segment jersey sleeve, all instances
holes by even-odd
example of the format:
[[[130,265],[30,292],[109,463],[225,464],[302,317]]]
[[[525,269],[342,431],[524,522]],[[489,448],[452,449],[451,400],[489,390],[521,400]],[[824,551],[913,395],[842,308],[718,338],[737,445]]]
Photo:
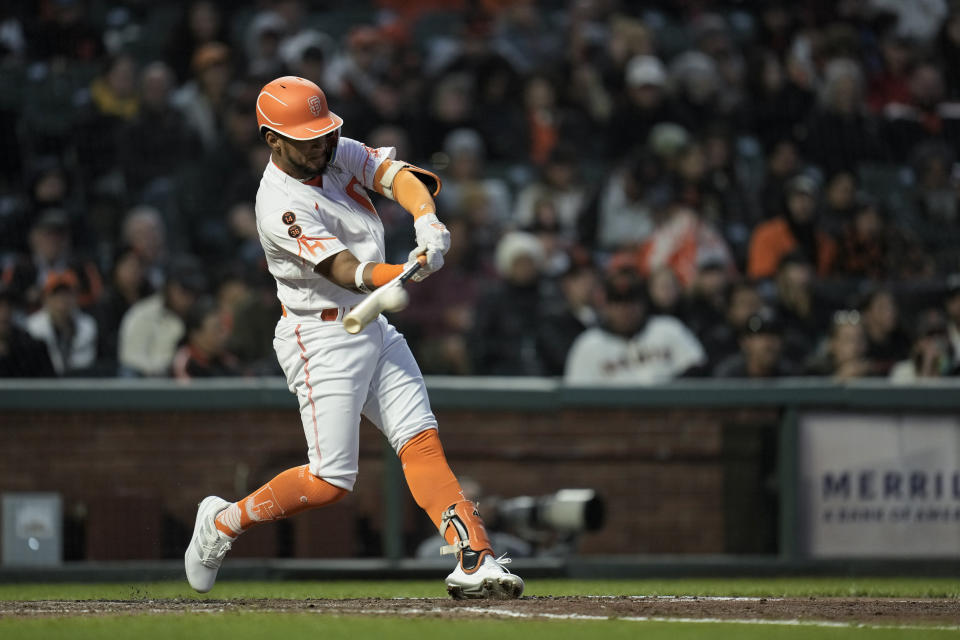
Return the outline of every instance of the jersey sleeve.
[[[338,166],[356,177],[363,186],[370,190],[375,190],[374,183],[374,177],[377,170],[382,163],[388,159],[393,160],[396,156],[396,149],[392,147],[385,147],[375,148],[369,147],[354,139],[341,137],[337,149],[334,165]]]
[[[569,351],[565,363],[564,382],[571,385],[583,385],[598,384],[603,382],[603,377],[600,371],[598,352],[598,346],[593,338],[592,332],[588,330],[576,338]]]
[[[678,319],[673,325],[673,330],[675,334],[673,342],[676,348],[674,356],[679,374],[695,366],[701,365],[706,363],[706,353],[699,339],[681,322]]]
[[[285,208],[272,211],[258,218],[258,229],[262,238],[278,250],[304,260],[315,266],[329,257],[346,249],[345,245],[327,228],[318,212],[310,212],[300,209]]]

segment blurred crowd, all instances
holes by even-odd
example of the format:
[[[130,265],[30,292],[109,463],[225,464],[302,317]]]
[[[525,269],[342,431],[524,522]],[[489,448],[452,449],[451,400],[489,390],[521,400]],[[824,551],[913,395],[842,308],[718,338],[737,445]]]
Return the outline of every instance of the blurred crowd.
[[[279,307],[258,240],[252,201],[270,152],[257,133],[254,101],[261,86],[278,75],[296,74],[318,82],[344,123],[343,134],[374,146],[396,147],[398,157],[438,172],[445,181],[437,211],[453,233],[445,268],[422,284],[410,286],[411,306],[394,317],[427,374],[562,376],[575,384],[649,384],[684,376],[756,377],[811,375],[837,378],[886,377],[899,382],[958,374],[960,364],[960,104],[960,3],[943,0],[664,0],[639,3],[610,0],[358,0],[349,3],[294,0],[151,2],[144,0],[27,0],[2,3],[0,22],[0,376],[173,376],[179,378],[280,373],[271,345]],[[393,202],[373,196],[387,231],[388,261],[402,262],[413,243],[411,218]]]

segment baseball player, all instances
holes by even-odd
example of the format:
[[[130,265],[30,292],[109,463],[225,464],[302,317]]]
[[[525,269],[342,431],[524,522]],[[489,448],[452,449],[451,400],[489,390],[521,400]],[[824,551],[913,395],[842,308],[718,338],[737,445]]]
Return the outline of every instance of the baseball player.
[[[458,563],[446,579],[447,591],[455,598],[516,598],[523,592],[523,581],[504,567],[509,558],[496,558],[474,503],[464,499],[459,483],[447,464],[420,371],[403,336],[381,315],[356,335],[346,333],[341,319],[371,291],[396,279],[407,265],[384,263],[384,227],[366,191],[372,189],[394,200],[413,215],[417,245],[408,258],[422,263],[413,279],[418,282],[441,267],[450,242],[449,232],[436,216],[434,199],[415,173],[430,175],[440,190],[440,180],[431,173],[395,159],[395,148],[370,148],[339,133],[343,120],[329,110],[325,95],[315,83],[289,75],[269,82],[257,97],[256,110],[261,135],[272,153],[259,187],[256,202],[257,225],[270,272],[274,275],[283,312],[275,330],[274,347],[292,393],[297,395],[308,452],[308,464],[287,470],[235,503],[209,495],[199,505],[193,536],[185,554],[186,575],[193,589],[205,593],[213,587],[219,567],[233,540],[250,527],[337,502],[352,490],[358,473],[359,422],[363,414],[382,431],[399,456],[410,492],[448,541],[440,553],[456,554]]]

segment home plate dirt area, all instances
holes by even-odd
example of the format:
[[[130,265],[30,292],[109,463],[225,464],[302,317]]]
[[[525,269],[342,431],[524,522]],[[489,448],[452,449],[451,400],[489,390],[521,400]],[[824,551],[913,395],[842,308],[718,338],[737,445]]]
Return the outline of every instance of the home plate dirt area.
[[[518,619],[608,619],[766,622],[860,624],[873,626],[924,625],[960,628],[960,601],[948,599],[886,598],[753,598],[648,596],[526,597],[514,601],[491,600],[454,601],[447,599],[239,599],[217,600],[173,599],[48,601],[0,601],[0,617],[75,616],[250,611],[347,615],[418,616],[445,618],[462,618],[482,616]]]

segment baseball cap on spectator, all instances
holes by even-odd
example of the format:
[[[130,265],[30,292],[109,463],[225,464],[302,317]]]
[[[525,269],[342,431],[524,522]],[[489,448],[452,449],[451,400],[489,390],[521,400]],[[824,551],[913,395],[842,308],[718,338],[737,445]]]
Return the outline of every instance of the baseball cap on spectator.
[[[667,77],[665,68],[663,64],[657,57],[649,55],[637,55],[630,59],[626,67],[625,80],[627,85],[631,87],[652,86],[663,87],[666,83]]]
[[[694,40],[699,41],[710,36],[717,34],[724,34],[728,32],[728,26],[723,17],[715,13],[704,13],[694,20],[693,24]]]
[[[769,334],[780,335],[783,329],[782,323],[776,312],[769,308],[762,308],[758,312],[753,314],[748,318],[741,331],[742,336],[748,335]]]
[[[647,142],[650,149],[655,155],[661,158],[672,158],[684,147],[688,145],[690,141],[690,133],[682,126],[676,123],[664,122],[656,124],[650,131]]]
[[[330,37],[322,32],[314,30],[304,30],[284,40],[280,47],[280,55],[286,64],[297,64],[308,58],[315,59],[326,59],[335,46]]]
[[[167,277],[167,282],[178,284],[189,291],[196,293],[202,293],[206,291],[208,285],[206,276],[203,270],[203,266],[197,259],[191,256],[180,256],[172,260],[169,266]]]
[[[776,270],[779,273],[786,268],[795,265],[803,265],[813,268],[810,260],[801,250],[794,250],[784,254],[778,261]]]
[[[65,271],[52,272],[48,275],[44,283],[43,291],[44,295],[49,295],[67,289],[75,292],[79,287],[79,280],[74,272],[70,270],[63,270]]]
[[[401,20],[394,20],[394,21],[381,25],[378,31],[379,39],[393,46],[402,46],[410,41],[411,37],[411,33],[409,28],[405,22]]]
[[[947,277],[945,282],[946,286],[946,296],[948,299],[958,295],[960,295],[960,273],[953,273]]]
[[[350,30],[347,37],[348,46],[351,48],[368,48],[376,45],[379,40],[378,30],[374,27],[369,25],[359,25]]]
[[[280,36],[287,30],[288,26],[283,17],[279,14],[273,11],[265,11],[258,14],[250,23],[247,29],[247,33],[248,45],[253,45],[256,38],[269,34]]]
[[[604,270],[605,274],[610,275],[621,273],[639,274],[638,260],[636,251],[629,249],[621,249],[612,254],[604,266]]]
[[[209,42],[200,46],[194,54],[192,60],[192,68],[195,73],[199,73],[208,69],[218,64],[227,63],[230,58],[230,50],[228,46],[219,42]]]
[[[52,230],[66,230],[69,226],[69,217],[64,210],[57,208],[51,208],[43,211],[39,216],[35,225],[36,228],[40,228]]]
[[[521,230],[534,234],[544,233],[549,234],[558,234],[562,232],[562,227],[559,220],[555,217],[545,216],[535,216],[533,221]]]
[[[819,192],[819,185],[815,179],[805,174],[799,174],[788,181],[786,188],[787,194],[798,193],[803,193],[812,197],[816,197]]]
[[[496,247],[494,261],[498,274],[502,277],[506,277],[510,272],[516,259],[522,256],[527,256],[536,264],[538,268],[542,266],[545,257],[542,243],[532,234],[521,231],[513,231],[504,235]]]
[[[712,250],[706,250],[702,251],[698,251],[696,258],[696,267],[699,272],[712,271],[725,271],[728,266],[728,262],[726,258],[720,251]]]
[[[473,129],[462,127],[452,131],[445,137],[443,147],[444,151],[448,156],[453,157],[464,153],[481,157],[484,155],[484,144],[482,139],[478,132]]]
[[[670,74],[675,82],[692,87],[702,83],[712,89],[720,86],[721,80],[718,75],[716,62],[708,55],[700,51],[694,50],[688,50],[672,60],[670,70]]]
[[[593,271],[596,267],[592,256],[589,250],[585,247],[581,245],[575,245],[566,250],[567,258],[566,267],[559,275],[563,277],[577,273],[583,270],[589,270]]]
[[[642,280],[633,273],[626,271],[621,271],[608,276],[604,282],[605,301],[609,303],[629,303],[638,302],[643,303],[646,299],[646,293]]]

